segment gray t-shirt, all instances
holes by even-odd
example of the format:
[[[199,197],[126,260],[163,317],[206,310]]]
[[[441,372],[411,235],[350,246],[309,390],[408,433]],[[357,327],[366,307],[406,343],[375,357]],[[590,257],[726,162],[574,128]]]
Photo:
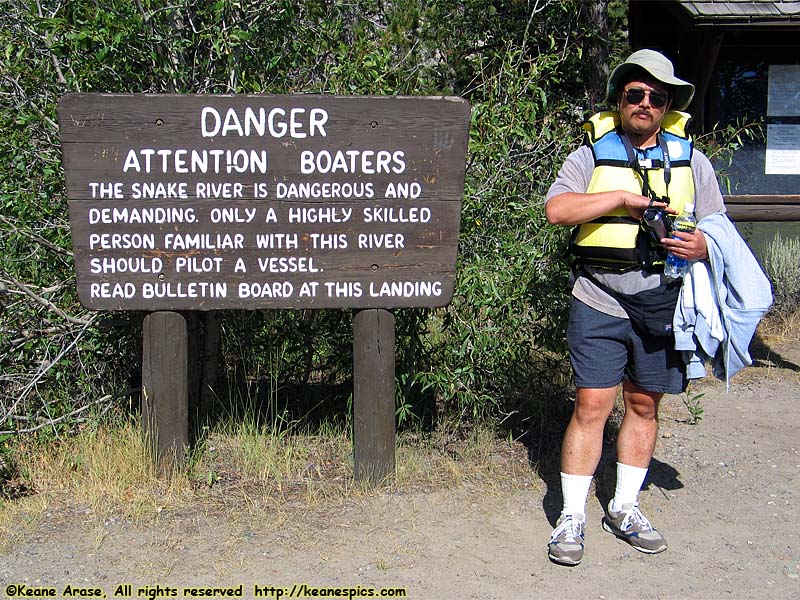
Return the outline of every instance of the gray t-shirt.
[[[695,149],[691,160],[695,189],[695,214],[698,222],[710,214],[726,212],[722,197],[713,167],[707,157]],[[567,192],[578,193],[585,193],[594,171],[594,161],[591,149],[584,145],[569,155],[562,166],[545,199],[545,204],[553,197]],[[593,275],[603,284],[616,291],[626,294],[632,294],[660,286],[665,280],[663,274],[646,272],[640,269],[633,269],[622,273],[590,268]],[[584,277],[577,277],[572,293],[575,298],[603,313],[627,319],[627,314],[615,299]]]

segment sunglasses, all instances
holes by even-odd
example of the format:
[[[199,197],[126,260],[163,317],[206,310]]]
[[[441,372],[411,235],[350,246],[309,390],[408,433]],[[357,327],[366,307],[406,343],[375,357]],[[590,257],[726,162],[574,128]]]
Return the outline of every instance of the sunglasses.
[[[667,93],[656,90],[647,90],[638,87],[634,87],[626,90],[624,90],[625,98],[628,103],[634,105],[642,102],[646,95],[649,95],[649,100],[651,105],[656,108],[661,108],[665,106],[669,100],[669,96]]]

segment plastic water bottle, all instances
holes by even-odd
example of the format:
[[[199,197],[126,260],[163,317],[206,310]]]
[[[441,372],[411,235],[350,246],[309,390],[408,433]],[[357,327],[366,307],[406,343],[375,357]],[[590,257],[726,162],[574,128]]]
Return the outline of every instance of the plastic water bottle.
[[[689,269],[689,261],[685,259],[674,256],[672,253],[668,253],[664,270],[666,276],[672,278],[681,278],[685,276]],[[674,230],[682,232],[693,232],[696,228],[696,220],[694,214],[694,203],[686,203],[683,211],[674,221]],[[672,237],[677,238],[674,234]]]

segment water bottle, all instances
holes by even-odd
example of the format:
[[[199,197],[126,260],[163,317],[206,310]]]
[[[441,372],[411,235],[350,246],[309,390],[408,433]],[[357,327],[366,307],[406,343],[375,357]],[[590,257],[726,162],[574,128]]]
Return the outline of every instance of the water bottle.
[[[679,216],[674,219],[674,231],[687,232],[693,232],[696,227],[696,220],[694,214],[694,203],[686,203],[683,211]],[[681,278],[685,276],[689,269],[689,261],[685,259],[674,256],[672,253],[668,253],[664,270],[666,276],[672,278]],[[673,235],[673,238],[678,237]]]

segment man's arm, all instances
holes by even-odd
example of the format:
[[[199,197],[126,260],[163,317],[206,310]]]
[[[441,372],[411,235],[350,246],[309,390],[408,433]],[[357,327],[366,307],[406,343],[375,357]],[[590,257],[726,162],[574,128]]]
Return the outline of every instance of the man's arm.
[[[618,208],[624,208],[630,216],[638,220],[649,205],[664,208],[671,212],[676,212],[663,202],[652,202],[647,197],[621,190],[604,192],[588,193],[567,192],[551,197],[545,205],[545,213],[548,220],[551,224],[566,225],[575,225],[587,222]]]
[[[594,167],[594,161],[591,150],[587,146],[582,146],[568,156],[548,192],[545,205],[545,215],[551,224],[571,226],[587,222],[623,206],[631,217],[640,219],[645,208],[650,205],[650,199],[640,195],[620,190],[595,193],[585,193],[590,181]],[[653,205],[667,208],[666,204],[658,202]],[[668,208],[669,212],[676,212]]]

